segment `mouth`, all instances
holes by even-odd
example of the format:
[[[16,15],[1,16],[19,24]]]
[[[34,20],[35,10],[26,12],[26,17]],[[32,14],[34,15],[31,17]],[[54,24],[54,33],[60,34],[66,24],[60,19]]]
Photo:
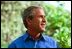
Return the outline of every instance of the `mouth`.
[[[45,23],[40,25],[43,27],[45,27],[46,24]]]
[[[44,23],[40,24],[43,25],[47,25]]]
[[[42,24],[40,25],[44,25],[46,24]]]

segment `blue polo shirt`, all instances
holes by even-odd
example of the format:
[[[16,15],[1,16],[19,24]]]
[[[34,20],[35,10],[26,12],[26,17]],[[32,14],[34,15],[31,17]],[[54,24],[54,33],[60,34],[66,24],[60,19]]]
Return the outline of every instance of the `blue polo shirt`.
[[[25,34],[14,41],[10,44],[8,48],[58,48],[57,42],[51,37],[50,37],[46,35],[41,34],[40,38],[37,40],[33,40],[30,35],[26,32]]]

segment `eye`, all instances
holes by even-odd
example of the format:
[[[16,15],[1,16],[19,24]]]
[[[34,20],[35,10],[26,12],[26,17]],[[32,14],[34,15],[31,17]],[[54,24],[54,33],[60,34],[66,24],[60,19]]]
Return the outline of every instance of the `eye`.
[[[40,16],[41,18],[45,18],[45,16],[41,15]]]
[[[44,16],[40,15],[41,18]]]
[[[44,17],[45,19],[45,16]]]

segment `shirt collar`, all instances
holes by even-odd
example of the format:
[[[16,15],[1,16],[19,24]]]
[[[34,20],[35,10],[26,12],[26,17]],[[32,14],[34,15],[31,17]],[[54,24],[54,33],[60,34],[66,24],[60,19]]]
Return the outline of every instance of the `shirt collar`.
[[[27,30],[26,32],[23,36],[24,41],[26,41],[26,40],[31,38],[32,37],[28,34]],[[39,41],[40,40],[45,40],[46,39],[44,35],[42,34],[41,33]]]
[[[42,34],[43,39],[46,41],[47,40],[46,37],[47,39],[46,35]]]

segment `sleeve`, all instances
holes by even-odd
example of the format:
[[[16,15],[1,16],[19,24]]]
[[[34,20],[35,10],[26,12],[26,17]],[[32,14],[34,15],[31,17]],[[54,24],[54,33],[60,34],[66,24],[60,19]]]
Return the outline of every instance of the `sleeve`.
[[[16,47],[15,43],[11,43],[8,47],[9,48],[16,48]]]

